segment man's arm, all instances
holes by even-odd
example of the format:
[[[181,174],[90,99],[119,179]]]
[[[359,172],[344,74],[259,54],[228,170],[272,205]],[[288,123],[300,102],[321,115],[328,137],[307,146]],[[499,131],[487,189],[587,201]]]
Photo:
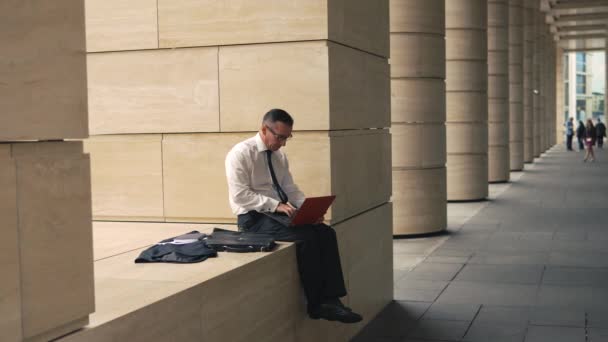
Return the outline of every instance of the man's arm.
[[[254,210],[260,212],[275,212],[280,202],[272,198],[254,192],[251,188],[250,172],[244,159],[239,155],[231,151],[226,157],[225,166],[230,200],[238,206],[243,208],[248,211]]]

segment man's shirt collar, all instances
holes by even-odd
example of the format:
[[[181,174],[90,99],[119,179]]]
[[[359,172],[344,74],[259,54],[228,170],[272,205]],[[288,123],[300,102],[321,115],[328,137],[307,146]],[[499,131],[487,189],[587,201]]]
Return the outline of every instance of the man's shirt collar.
[[[258,132],[255,137],[256,146],[258,151],[259,152],[263,152],[267,150],[269,150],[268,149],[263,141],[259,132]]]

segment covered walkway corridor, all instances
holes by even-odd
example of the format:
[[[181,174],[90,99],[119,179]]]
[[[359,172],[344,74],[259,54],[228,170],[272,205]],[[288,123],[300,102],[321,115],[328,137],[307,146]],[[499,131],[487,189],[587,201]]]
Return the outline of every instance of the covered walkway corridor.
[[[596,151],[599,159],[594,163],[582,163],[583,152],[569,152],[562,146],[555,146],[531,164],[526,164],[524,172],[512,173],[512,183],[490,185],[490,199],[485,202],[448,204],[448,232],[443,236],[394,241],[394,282],[395,300],[355,340],[360,341],[558,341],[608,341],[608,233],[606,205],[608,198],[608,153],[604,150]]]

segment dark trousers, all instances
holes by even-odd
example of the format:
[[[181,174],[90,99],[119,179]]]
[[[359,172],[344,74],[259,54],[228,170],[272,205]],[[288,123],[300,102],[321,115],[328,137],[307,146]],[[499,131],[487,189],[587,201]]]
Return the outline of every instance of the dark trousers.
[[[584,149],[583,138],[581,137],[577,137],[579,146],[579,150],[583,150]]]
[[[567,139],[566,144],[567,146],[567,150],[572,150],[572,145],[573,135],[567,135]]]
[[[601,136],[598,136],[597,141],[598,147],[601,148],[603,147],[603,138],[605,137]]]
[[[238,226],[241,231],[264,233],[273,235],[277,241],[295,242],[298,267],[301,280],[308,303],[309,310],[317,306],[326,300],[345,296],[346,292],[335,231],[330,227],[324,224],[304,225],[292,227],[287,227],[265,215],[254,211],[238,216]]]

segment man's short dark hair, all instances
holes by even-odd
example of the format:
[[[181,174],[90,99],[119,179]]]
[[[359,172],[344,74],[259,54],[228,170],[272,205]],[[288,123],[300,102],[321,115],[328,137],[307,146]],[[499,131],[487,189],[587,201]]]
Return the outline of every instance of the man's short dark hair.
[[[287,112],[281,109],[271,109],[264,115],[263,119],[263,123],[274,123],[278,121],[283,123],[291,127],[293,127],[294,120],[293,119]]]

